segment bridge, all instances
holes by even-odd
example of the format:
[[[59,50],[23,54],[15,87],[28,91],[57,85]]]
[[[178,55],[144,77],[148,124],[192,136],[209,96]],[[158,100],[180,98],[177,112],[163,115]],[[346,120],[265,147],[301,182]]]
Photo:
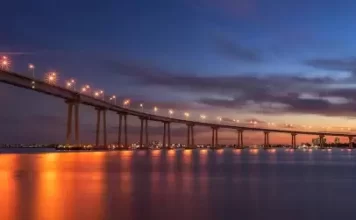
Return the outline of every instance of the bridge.
[[[237,147],[243,147],[243,135],[244,131],[258,131],[264,133],[264,146],[269,148],[269,133],[287,133],[291,135],[291,146],[296,148],[296,135],[317,135],[320,139],[321,147],[323,147],[323,143],[322,139],[326,136],[337,136],[349,138],[349,147],[353,148],[352,140],[355,135],[350,133],[320,132],[297,130],[288,130],[269,128],[263,128],[224,124],[220,123],[215,123],[185,119],[157,115],[124,107],[111,102],[107,100],[96,97],[68,88],[63,87],[40,80],[3,69],[0,72],[0,82],[55,97],[63,99],[65,104],[68,106],[67,111],[66,144],[69,145],[71,140],[73,124],[72,119],[74,115],[74,130],[75,144],[80,147],[79,126],[80,128],[79,117],[79,105],[86,105],[91,106],[97,110],[96,127],[96,146],[100,146],[100,128],[102,122],[103,130],[103,145],[107,147],[106,115],[107,111],[111,111],[117,113],[119,118],[118,131],[118,144],[128,148],[127,127],[127,116],[129,115],[138,117],[140,120],[140,146],[148,146],[148,121],[157,121],[163,123],[164,127],[163,138],[163,146],[171,146],[171,131],[170,126],[172,123],[183,124],[187,126],[187,146],[195,146],[194,139],[194,126],[201,126],[212,128],[212,137],[211,141],[212,147],[218,147],[218,130],[222,128],[236,130],[238,135],[237,142]],[[145,130],[145,141],[143,141],[144,135]]]

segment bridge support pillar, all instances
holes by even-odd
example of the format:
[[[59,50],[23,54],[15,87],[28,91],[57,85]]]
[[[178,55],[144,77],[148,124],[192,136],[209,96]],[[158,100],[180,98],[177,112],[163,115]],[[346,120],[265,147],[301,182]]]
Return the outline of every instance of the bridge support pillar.
[[[142,148],[143,146],[143,129],[144,119],[142,118],[140,118],[140,136],[139,147]]]
[[[237,134],[237,143],[236,147],[239,148],[241,144],[240,143],[240,134],[239,130],[236,130]]]
[[[265,148],[269,148],[270,147],[269,140],[269,132],[268,131],[264,131],[264,146]]]
[[[239,147],[243,148],[244,147],[243,138],[243,130],[240,129],[238,132],[239,132],[239,136],[240,140],[239,138],[239,144],[240,146]]]
[[[96,112],[97,110],[97,114],[96,129],[96,147],[100,146],[99,145],[100,139],[100,129],[101,113],[101,109],[98,109],[97,107]]]
[[[218,127],[216,127],[215,130],[215,147],[218,147]]]
[[[167,123],[165,122],[163,122],[164,124],[163,139],[163,144],[162,148],[166,148],[166,135]]]
[[[349,148],[352,149],[353,147],[353,136],[349,136]]]
[[[190,145],[190,126],[188,123],[187,128],[187,142],[186,147],[189,147]]]
[[[118,146],[120,149],[121,145],[121,141],[122,127],[122,114],[118,113],[119,117],[119,121],[118,134]]]
[[[125,114],[124,117],[124,138],[125,146],[123,147],[127,148],[128,147],[128,143],[127,130],[127,114]]]
[[[72,115],[73,103],[69,101],[66,101],[68,107],[67,112],[67,123],[66,140],[66,144],[67,146],[70,145],[72,129]]]
[[[211,147],[214,148],[215,146],[215,129],[216,128],[212,127],[212,138]]]
[[[324,137],[326,136],[322,135],[319,135],[319,138],[320,148],[324,148]]]
[[[103,116],[103,134],[104,148],[108,147],[107,146],[107,134],[106,119],[106,110],[104,109],[102,110]]]
[[[295,133],[290,134],[292,135],[292,148],[296,148],[296,135],[298,134]]]
[[[171,135],[170,124],[172,123],[168,122],[167,125],[168,140],[168,148],[171,148]]]
[[[194,147],[195,143],[194,142],[194,128],[193,130],[194,124],[187,124],[187,147]]]
[[[194,146],[195,148],[195,140],[194,129],[194,125],[191,125],[191,140],[192,144],[191,142],[193,148]]]
[[[121,146],[122,145],[123,145],[123,148],[127,148],[128,147],[127,140],[127,114],[119,113],[118,112],[119,116],[119,120],[118,137],[118,144],[120,148]],[[124,120],[124,144],[122,144],[122,121],[122,117]]]
[[[214,148],[218,147],[218,127],[212,127],[212,146],[210,147]]]
[[[148,138],[148,119],[144,117],[139,117],[140,121],[140,135],[139,146],[140,148],[145,147],[149,147]],[[145,142],[144,139],[144,130],[145,132]]]
[[[146,144],[146,147],[149,147],[149,141],[148,126],[148,119],[145,119],[145,134],[146,142],[145,140]]]
[[[75,140],[76,144],[79,148],[80,145],[79,134],[79,104],[77,101],[74,105],[75,109]]]
[[[68,107],[67,110],[67,117],[66,144],[68,147],[71,143],[72,133],[72,128],[73,124],[72,122],[73,116],[73,106],[74,108],[74,124],[75,140],[75,144],[78,146],[80,146],[79,137],[79,103],[71,100],[67,100],[66,103]]]

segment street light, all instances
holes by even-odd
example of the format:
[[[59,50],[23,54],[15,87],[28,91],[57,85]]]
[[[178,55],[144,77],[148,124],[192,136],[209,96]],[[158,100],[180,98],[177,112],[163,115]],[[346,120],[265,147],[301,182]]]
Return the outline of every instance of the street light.
[[[218,116],[217,119],[219,122],[220,124],[222,120],[222,117]]]
[[[55,72],[50,72],[46,74],[46,76],[45,81],[49,84],[54,84],[52,85],[56,84],[57,80],[58,76],[57,78],[57,73]]]
[[[206,119],[206,115],[202,115],[204,114],[200,115],[200,117],[203,121],[204,120]]]
[[[76,83],[74,79],[70,79],[72,80],[68,80],[66,83],[66,86],[68,89],[73,88],[74,92],[76,90],[75,85]]]
[[[169,111],[169,116],[171,117],[174,113],[174,112],[171,108]]]
[[[3,56],[1,62],[1,69],[6,70],[8,70],[10,65],[10,62],[6,56]]]
[[[251,123],[249,124],[252,124],[254,127],[257,123],[258,122],[253,120],[249,122]]]
[[[140,107],[142,112],[144,112],[143,105],[141,102]]]
[[[189,117],[191,115],[187,112],[185,112],[184,115],[186,117],[186,121]]]
[[[33,90],[35,87],[35,66],[33,64],[29,64],[28,67],[29,71],[32,73],[32,77],[33,79],[31,83],[32,85]]]
[[[153,108],[155,115],[157,113],[158,109],[155,105],[154,110]]]
[[[85,85],[81,88],[81,92],[84,93],[88,92],[90,90],[90,86],[89,85]]]
[[[269,128],[269,126],[274,126],[276,124],[273,122],[269,122],[267,123]]]
[[[104,92],[105,91],[101,90],[99,92],[101,96],[102,94],[102,99],[105,100]]]
[[[127,99],[123,101],[123,107],[129,107],[130,103],[130,99]]]
[[[108,99],[111,100],[109,101],[114,100],[114,104],[116,105],[116,96],[114,95]]]

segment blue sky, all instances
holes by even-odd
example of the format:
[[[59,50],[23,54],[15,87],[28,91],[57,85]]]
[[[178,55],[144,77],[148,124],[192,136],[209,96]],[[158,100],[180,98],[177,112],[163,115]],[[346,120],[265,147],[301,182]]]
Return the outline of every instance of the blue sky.
[[[4,2],[0,17],[2,24],[0,39],[0,53],[11,57],[13,64],[12,69],[24,73],[29,62],[36,64],[36,73],[41,77],[46,71],[55,70],[59,72],[62,80],[73,76],[84,84],[89,83],[110,93],[135,98],[152,105],[157,103],[166,108],[170,105],[185,107],[179,111],[203,112],[213,118],[222,114],[227,118],[239,118],[243,121],[253,118],[262,122],[276,121],[281,124],[288,122],[295,124],[309,124],[313,126],[352,127],[356,100],[353,96],[356,77],[356,60],[354,54],[356,42],[354,26],[356,2],[352,1],[310,0],[293,1],[233,0],[175,0],[165,1],[161,0],[73,1],[15,1]],[[51,115],[54,110],[49,105],[48,108],[35,109],[27,114]],[[332,101],[346,99],[348,103],[336,104]],[[12,89],[1,85],[0,90],[12,91]],[[23,93],[28,98],[33,94]],[[8,92],[9,96],[16,92]],[[312,97],[311,101],[304,97]]]

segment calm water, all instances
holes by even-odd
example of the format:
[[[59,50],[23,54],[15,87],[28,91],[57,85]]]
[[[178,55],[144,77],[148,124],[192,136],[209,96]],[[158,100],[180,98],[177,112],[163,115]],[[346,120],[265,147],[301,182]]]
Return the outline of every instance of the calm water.
[[[288,152],[284,150],[271,151],[257,150],[238,150],[226,149],[221,151],[195,150],[157,151],[88,152],[62,153],[0,154],[0,220],[15,219],[52,219],[56,220],[93,219],[170,219],[289,219],[356,219],[356,151],[337,150],[304,152],[300,151]]]

